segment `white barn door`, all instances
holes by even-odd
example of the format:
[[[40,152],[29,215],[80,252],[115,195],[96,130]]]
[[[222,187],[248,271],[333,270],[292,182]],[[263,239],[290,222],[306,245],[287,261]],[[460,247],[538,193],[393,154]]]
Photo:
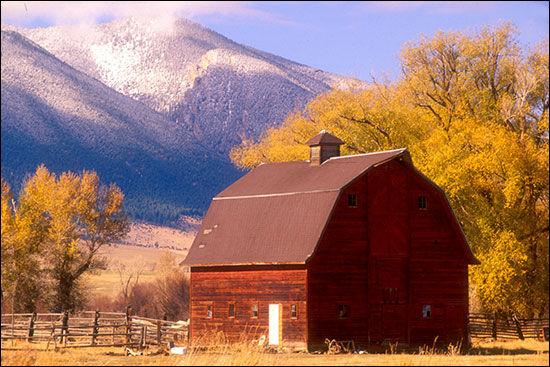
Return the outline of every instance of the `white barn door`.
[[[280,304],[269,304],[269,345],[279,345],[280,335]]]

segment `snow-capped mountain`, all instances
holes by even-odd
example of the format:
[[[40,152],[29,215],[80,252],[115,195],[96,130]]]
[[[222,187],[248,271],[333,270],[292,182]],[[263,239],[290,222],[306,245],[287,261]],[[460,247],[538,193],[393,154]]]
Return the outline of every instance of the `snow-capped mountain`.
[[[238,44],[198,24],[183,19],[169,18],[131,18],[95,25],[54,27],[29,29],[2,24],[2,101],[1,124],[2,176],[16,188],[24,176],[43,162],[52,171],[95,169],[105,183],[116,182],[127,195],[129,210],[134,217],[160,222],[176,219],[178,214],[204,214],[213,196],[244,174],[231,164],[228,157],[229,150],[244,139],[255,139],[269,127],[280,125],[288,114],[345,79],[256,49]]]
[[[1,147],[2,175],[17,191],[25,175],[34,171],[38,165],[43,163],[53,172],[95,170],[105,183],[116,182],[126,194],[130,212],[137,218],[163,221],[167,216],[176,217],[178,213],[201,213],[215,194],[227,185],[227,180],[234,180],[243,175],[230,163],[209,152],[177,123],[168,119],[140,102],[123,95],[61,61],[38,45],[16,32],[2,30],[1,41]]]
[[[217,33],[190,21],[173,17],[157,17],[153,18],[129,18],[96,25],[77,25],[30,29],[2,26],[15,30],[40,45],[61,60],[123,94],[142,102],[171,120],[177,122],[210,148],[226,157],[229,150],[246,138],[256,138],[268,127],[279,125],[290,112],[301,107],[313,97],[330,89],[332,84],[341,82],[341,77],[308,67],[262,51],[238,44]]]

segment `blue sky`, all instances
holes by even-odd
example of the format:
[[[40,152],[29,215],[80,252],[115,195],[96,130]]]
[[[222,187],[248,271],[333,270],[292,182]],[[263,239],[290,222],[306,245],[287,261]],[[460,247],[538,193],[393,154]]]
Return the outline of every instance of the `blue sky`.
[[[372,74],[378,76],[386,72],[392,77],[399,74],[398,54],[404,42],[418,39],[421,34],[429,36],[440,30],[445,31],[467,30],[473,32],[481,27],[511,21],[518,27],[520,43],[533,45],[548,36],[549,18],[549,1],[446,2],[414,1],[403,2],[391,1],[317,2],[313,1],[299,2],[147,2],[32,2],[2,1],[1,21],[11,24],[31,27],[81,23],[96,23],[136,15],[175,15],[195,21],[239,43],[254,47],[312,67],[340,75],[370,80]]]

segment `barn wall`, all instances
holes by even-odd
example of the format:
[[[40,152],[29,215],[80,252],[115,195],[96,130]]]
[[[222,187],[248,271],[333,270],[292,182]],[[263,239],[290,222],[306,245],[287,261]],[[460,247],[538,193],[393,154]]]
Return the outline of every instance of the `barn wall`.
[[[408,197],[408,170],[403,163],[396,161],[391,161],[369,171],[368,176],[368,208],[367,221],[369,249],[369,259],[368,263],[369,273],[368,281],[369,339],[371,343],[386,341],[397,342],[408,342],[408,322],[407,318],[409,303],[409,257],[410,253],[409,244],[410,235]]]
[[[362,177],[345,189],[342,193],[318,247],[308,264],[309,277],[308,282],[308,297],[309,341],[311,349],[326,346],[324,342],[325,338],[340,340],[348,340],[352,339],[357,343],[367,343],[368,339],[367,328],[367,265],[366,196],[366,177]],[[348,305],[348,318],[339,318],[339,305]],[[357,194],[357,207],[353,208],[348,206],[349,194]]]
[[[341,340],[353,339],[358,345],[367,345],[379,342],[432,343],[436,336],[443,342],[466,340],[466,324],[468,308],[468,285],[467,262],[456,233],[450,224],[454,218],[442,193],[405,162],[394,160],[374,168],[343,191],[316,251],[308,264],[308,324],[310,347],[314,349],[324,344],[325,338]],[[342,304],[349,305],[349,318],[338,319],[338,307]],[[348,208],[348,196],[351,192],[358,194],[358,208]],[[428,208],[420,210],[418,206],[418,196],[426,196]],[[422,317],[423,306],[431,306],[431,317]]]
[[[370,252],[369,263],[369,329],[371,341],[383,341],[419,343],[432,343],[437,336],[439,341],[449,342],[466,338],[466,324],[468,308],[468,284],[467,263],[458,238],[450,223],[454,219],[443,194],[415,170],[407,168],[405,163],[394,160],[371,170],[368,175],[369,203],[368,223]],[[419,208],[419,196],[426,197],[426,209]],[[423,306],[430,306],[430,317],[423,317]]]
[[[196,342],[198,337],[206,331],[215,329],[224,331],[226,336],[237,341],[245,331],[250,337],[257,339],[262,334],[267,335],[269,318],[268,314],[269,304],[277,303],[282,305],[282,330],[283,346],[305,348],[306,344],[307,313],[306,306],[306,286],[307,272],[304,266],[239,266],[196,268],[192,268],[191,275],[191,335],[192,343]],[[234,318],[228,317],[228,310],[230,302],[235,304],[236,314]],[[297,304],[298,314],[296,319],[291,318],[290,309],[292,304]],[[252,317],[251,309],[253,304],[259,304],[259,314],[257,318]],[[207,308],[209,304],[214,308],[212,318],[206,318]]]
[[[421,342],[432,343],[436,336],[442,341],[447,342],[462,340],[467,341],[468,289],[468,265],[457,234],[452,228],[453,215],[442,193],[434,188],[417,173],[411,171],[409,175],[409,207],[411,232],[410,243],[411,252],[410,265],[410,305],[409,309],[410,331],[411,340]],[[427,196],[427,210],[418,210],[418,196]],[[426,305],[430,305],[432,317],[422,317],[422,307]]]

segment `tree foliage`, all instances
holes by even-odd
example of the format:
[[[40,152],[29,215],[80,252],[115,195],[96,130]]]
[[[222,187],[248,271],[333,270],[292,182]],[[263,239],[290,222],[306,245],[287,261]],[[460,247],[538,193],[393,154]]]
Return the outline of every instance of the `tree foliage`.
[[[124,195],[114,183],[108,187],[100,185],[99,178],[95,172],[84,171],[80,174],[65,172],[58,177],[42,165],[36,171],[25,183],[17,205],[14,201],[7,185],[2,184],[2,287],[16,289],[25,277],[25,266],[31,266],[30,272],[36,279],[29,280],[29,287],[21,290],[27,297],[44,299],[51,311],[57,312],[74,309],[82,298],[81,278],[83,274],[101,266],[103,262],[98,252],[101,247],[121,238],[128,230],[128,219],[122,209]],[[39,285],[40,297],[30,291]],[[19,296],[16,290],[14,295],[17,300]],[[9,254],[5,259],[4,253]]]
[[[431,37],[424,36],[403,45],[400,56],[402,75],[397,81],[374,81],[367,90],[334,90],[311,101],[303,111],[297,111],[288,117],[280,128],[268,130],[257,142],[246,141],[231,152],[232,161],[242,168],[251,168],[263,162],[308,159],[308,148],[302,144],[325,128],[346,142],[341,154],[354,154],[408,146],[417,167],[446,191],[475,253],[483,264],[471,268],[471,277],[485,310],[512,310],[529,314],[544,313],[548,308],[548,202],[549,198],[548,103],[548,38],[532,48],[519,45],[516,28],[508,23],[483,28],[475,32],[440,32]]]
[[[36,302],[41,296],[42,280],[36,270],[39,264],[39,258],[38,253],[40,244],[43,239],[44,227],[39,214],[27,207],[24,202],[18,209],[9,186],[2,178],[1,217],[1,248],[2,270],[1,274],[2,284],[2,301],[4,302],[6,294],[10,295],[11,302],[10,307],[16,312],[29,312],[35,310]]]

